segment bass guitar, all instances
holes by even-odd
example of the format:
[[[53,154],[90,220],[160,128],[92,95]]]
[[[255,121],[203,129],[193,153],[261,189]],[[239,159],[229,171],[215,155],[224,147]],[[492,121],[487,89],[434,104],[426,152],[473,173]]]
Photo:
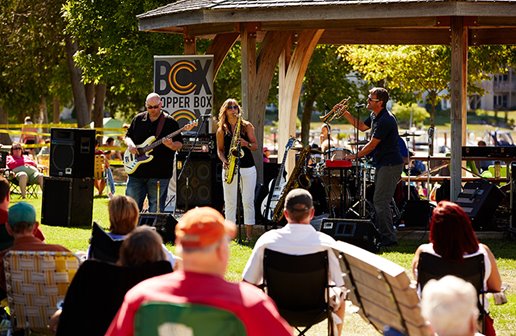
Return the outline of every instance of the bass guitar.
[[[154,148],[158,146],[162,143],[164,139],[170,139],[179,134],[185,130],[190,130],[194,127],[197,126],[198,120],[196,119],[185,125],[181,128],[170,134],[156,141],[156,137],[152,136],[148,138],[141,144],[136,146],[139,154],[133,154],[127,148],[124,153],[123,162],[126,173],[131,174],[135,172],[140,165],[150,161],[153,159],[153,155],[148,155]]]
[[[290,137],[286,145],[284,154],[282,162],[279,171],[278,176],[270,182],[268,196],[262,201],[261,208],[261,212],[265,219],[270,220],[272,219],[273,212],[279,199],[281,195],[286,182],[284,177],[285,165],[287,156],[289,151],[293,146],[296,139],[292,137]]]

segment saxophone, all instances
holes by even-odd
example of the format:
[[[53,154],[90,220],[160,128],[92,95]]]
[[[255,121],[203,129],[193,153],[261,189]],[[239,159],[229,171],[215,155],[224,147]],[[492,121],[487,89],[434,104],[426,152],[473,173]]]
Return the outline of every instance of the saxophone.
[[[239,114],[237,121],[235,130],[232,139],[230,146],[228,158],[228,163],[229,161],[228,167],[225,171],[225,175],[224,179],[227,184],[231,184],[233,180],[235,171],[237,158],[240,158],[244,156],[244,153],[242,149],[238,150],[238,142],[240,137],[241,121],[241,114]]]
[[[297,158],[296,164],[286,184],[273,212],[272,219],[273,223],[279,223],[283,217],[284,213],[283,212],[285,200],[287,195],[289,191],[299,186],[299,178],[303,167],[306,163],[306,159],[311,151],[311,147],[307,144],[301,151],[298,160]]]

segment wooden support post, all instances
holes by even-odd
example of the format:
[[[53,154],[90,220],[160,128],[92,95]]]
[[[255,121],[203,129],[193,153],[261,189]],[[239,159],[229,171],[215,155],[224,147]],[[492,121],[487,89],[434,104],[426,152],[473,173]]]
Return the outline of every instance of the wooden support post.
[[[450,172],[451,176],[450,193],[450,199],[453,201],[457,200],[458,195],[461,191],[462,157],[462,147],[465,143],[467,114],[466,106],[467,102],[466,90],[467,84],[467,52],[468,48],[467,31],[468,30],[464,23],[464,17],[451,17],[451,110],[450,114],[451,128],[451,153]]]

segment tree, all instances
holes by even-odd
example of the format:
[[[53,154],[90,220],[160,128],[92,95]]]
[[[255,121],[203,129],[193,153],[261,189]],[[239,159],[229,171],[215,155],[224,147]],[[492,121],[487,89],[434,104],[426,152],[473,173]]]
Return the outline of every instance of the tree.
[[[137,15],[154,8],[167,4],[169,0],[123,0],[68,0],[64,8],[67,24],[66,31],[73,36],[79,47],[74,59],[82,71],[83,81],[97,86],[96,92],[102,96],[102,91],[99,86],[105,85],[107,104],[112,111],[117,110],[129,115],[134,113],[138,109],[143,106],[145,96],[152,91],[153,81],[153,55],[178,54],[182,53],[182,36],[140,32],[138,27]]]
[[[0,51],[2,62],[0,66],[0,103],[3,107],[4,113],[1,119],[8,121],[7,114],[12,114],[15,121],[21,121],[24,115],[30,115],[36,120],[46,120],[47,98],[63,90],[69,83],[63,79],[66,74],[56,69],[62,69],[65,63],[63,38],[62,34],[63,22],[60,16],[61,0],[52,0],[41,2],[37,2],[17,0],[3,0],[2,5],[2,10],[0,14],[0,35],[5,44]],[[36,112],[40,110],[40,115]]]
[[[308,144],[311,117],[315,107],[317,107],[321,113],[328,112],[330,108],[344,98],[352,97],[348,103],[349,106],[354,106],[358,92],[358,87],[345,77],[351,72],[351,65],[344,59],[338,55],[336,47],[331,45],[318,45],[315,50],[310,61],[303,83],[302,99],[301,138],[304,145]]]

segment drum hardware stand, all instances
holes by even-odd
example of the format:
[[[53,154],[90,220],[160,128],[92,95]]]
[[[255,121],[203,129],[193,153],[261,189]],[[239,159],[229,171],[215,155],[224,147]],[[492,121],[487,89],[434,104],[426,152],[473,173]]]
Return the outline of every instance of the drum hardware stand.
[[[241,204],[242,200],[241,189],[241,180],[240,165],[241,155],[237,155],[236,161],[236,165],[237,181],[236,179],[237,186],[236,190],[237,194],[236,213],[236,223],[235,223],[238,227],[238,243],[241,244],[243,243],[242,236],[242,209]],[[237,141],[237,153],[241,153],[242,150],[240,141]]]

